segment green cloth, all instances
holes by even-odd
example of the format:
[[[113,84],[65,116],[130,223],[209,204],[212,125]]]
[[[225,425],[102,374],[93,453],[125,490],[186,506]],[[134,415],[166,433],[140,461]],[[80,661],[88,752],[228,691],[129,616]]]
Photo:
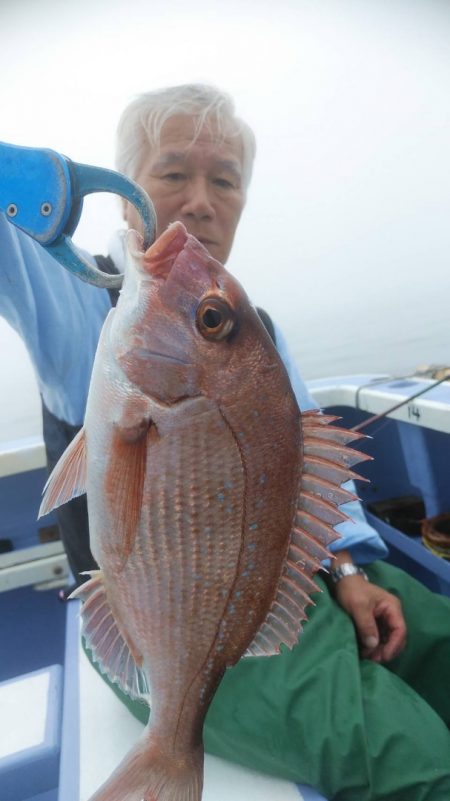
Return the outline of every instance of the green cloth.
[[[244,659],[226,673],[209,710],[204,727],[204,739],[206,751],[254,769],[315,787],[332,801],[450,801],[450,661],[450,599],[432,593],[405,573],[385,563],[377,562],[367,568],[370,580],[401,597],[408,628],[408,644],[403,654],[386,666],[360,659],[352,621],[332,598],[323,580],[317,579],[324,593],[315,597],[316,607],[309,607],[309,617],[298,645],[291,651],[285,649],[279,657]],[[113,685],[114,690],[134,715],[144,722],[148,720],[148,709],[144,704],[132,701]]]

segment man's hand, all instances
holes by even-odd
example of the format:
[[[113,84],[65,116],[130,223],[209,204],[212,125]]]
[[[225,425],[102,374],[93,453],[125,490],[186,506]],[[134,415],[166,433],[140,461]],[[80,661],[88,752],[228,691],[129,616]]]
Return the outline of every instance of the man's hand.
[[[407,631],[400,601],[397,597],[374,584],[365,580],[364,576],[356,575],[342,578],[335,586],[335,596],[337,601],[353,620],[361,648],[361,656],[377,662],[388,662],[398,655],[405,647]]]

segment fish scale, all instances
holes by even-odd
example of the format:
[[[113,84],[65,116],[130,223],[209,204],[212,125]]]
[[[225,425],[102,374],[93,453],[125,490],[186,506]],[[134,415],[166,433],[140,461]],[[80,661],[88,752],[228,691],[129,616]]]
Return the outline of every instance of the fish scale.
[[[242,513],[238,502],[233,503],[234,514],[225,511],[225,502],[217,499],[226,482],[233,483],[240,497],[242,493],[238,475],[242,470],[233,435],[229,435],[230,449],[223,447],[223,424],[222,429],[222,448],[218,448],[209,428],[198,424],[173,433],[166,439],[163,435],[150,458],[156,464],[168,464],[168,469],[163,473],[149,465],[143,505],[144,513],[137,539],[143,542],[136,554],[132,554],[118,580],[111,577],[112,594],[123,596],[123,606],[128,609],[127,624],[135,639],[147,626],[148,652],[143,655],[152,666],[151,677],[152,694],[158,693],[158,677],[167,684],[167,663],[171,664],[171,682],[187,681],[193,671],[197,672],[202,650],[207,655],[223,614],[227,596],[234,580],[240,546]],[[202,581],[192,581],[194,559],[203,547],[209,556],[206,561],[199,554],[196,560],[202,571]],[[191,508],[191,529],[187,528],[183,510]],[[235,558],[232,562],[230,543],[235,539]],[[227,531],[227,546],[225,549],[222,531]],[[145,582],[135,580],[138,573],[146,577]],[[204,486],[209,483],[209,493],[205,494]],[[201,460],[195,458],[200,451],[203,455]],[[200,630],[198,620],[203,621]]]

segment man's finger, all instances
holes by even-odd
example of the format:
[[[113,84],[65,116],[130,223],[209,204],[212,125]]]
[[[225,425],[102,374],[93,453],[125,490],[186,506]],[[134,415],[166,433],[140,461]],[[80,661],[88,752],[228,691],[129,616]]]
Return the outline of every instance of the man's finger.
[[[353,620],[362,648],[362,656],[368,656],[379,644],[379,633],[375,617],[371,609],[365,608],[354,609]]]
[[[380,653],[382,661],[390,661],[402,651],[406,644],[406,626],[400,604],[383,601],[375,607],[374,613],[381,634],[380,639]]]

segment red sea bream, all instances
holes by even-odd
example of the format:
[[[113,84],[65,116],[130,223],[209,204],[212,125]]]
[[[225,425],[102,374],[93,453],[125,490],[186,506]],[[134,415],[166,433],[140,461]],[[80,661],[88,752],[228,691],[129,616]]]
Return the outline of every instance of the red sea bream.
[[[105,321],[95,361],[84,427],[58,463],[46,487],[41,513],[87,491],[92,551],[100,568],[77,593],[83,600],[83,633],[102,671],[131,696],[151,703],[151,717],[142,737],[93,798],[97,801],[201,801],[203,777],[202,727],[206,712],[225,670],[240,659],[277,654],[283,642],[290,648],[297,642],[310,594],[317,589],[311,578],[328,554],[327,546],[337,536],[332,527],[346,518],[337,507],[354,497],[339,486],[352,475],[350,466],[366,457],[345,445],[359,436],[329,424],[335,420],[313,411],[301,415],[283,364],[256,311],[239,284],[180,223],[173,224],[146,253],[132,257],[119,301]]]

